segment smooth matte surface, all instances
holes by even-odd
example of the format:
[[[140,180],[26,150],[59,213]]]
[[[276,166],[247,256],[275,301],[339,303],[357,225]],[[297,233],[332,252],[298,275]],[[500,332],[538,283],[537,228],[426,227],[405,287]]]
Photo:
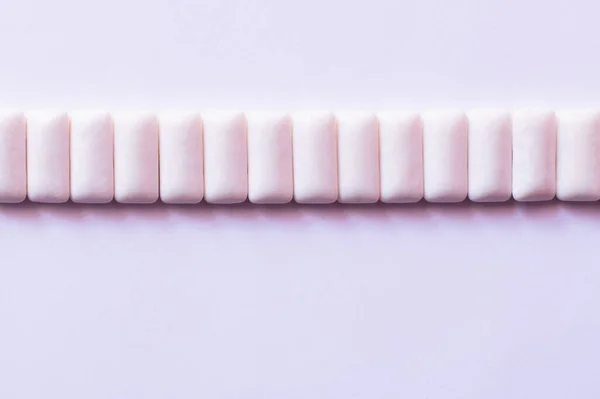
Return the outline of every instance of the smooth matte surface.
[[[0,110],[0,203],[18,203],[23,201],[26,197],[27,178],[26,173],[26,120],[23,112],[11,110]]]
[[[293,172],[292,149],[292,135],[293,125],[291,116],[286,113],[264,112],[247,113],[248,124],[248,198],[250,202],[260,204],[279,204],[291,202],[293,196]]]
[[[565,110],[557,113],[556,192],[557,198],[566,201],[598,201],[600,197],[600,112],[592,110]]]
[[[423,127],[424,197],[426,201],[436,203],[454,203],[464,201],[468,193],[468,121],[464,112],[451,110],[436,110],[422,113]]]
[[[512,172],[513,198],[518,201],[527,202],[550,201],[556,196],[556,159],[557,125],[555,111],[533,109],[531,110],[519,110],[513,113],[513,165]]]
[[[114,160],[115,200],[120,203],[133,204],[148,204],[156,202],[159,197],[159,129],[157,116],[154,112],[146,111],[125,111],[113,115],[114,121]]]
[[[338,129],[337,149],[338,167],[338,201],[342,203],[373,203],[379,200],[380,193],[379,156],[379,123],[377,117],[374,113],[356,111],[336,113]]]
[[[66,112],[50,110],[37,110],[26,113],[27,126],[27,198],[33,202],[50,203],[63,203],[69,200],[70,192],[70,121]]]
[[[79,111],[69,113],[71,125],[70,158],[70,176],[71,200],[78,203],[107,203],[113,200],[114,196],[114,145],[113,122],[112,117],[105,111]]]
[[[382,202],[391,203],[410,203],[420,201],[423,197],[424,184],[423,179],[423,126],[421,117],[417,112],[386,111],[378,114],[380,135],[380,196]]]
[[[170,111],[159,114],[159,162],[160,198],[164,203],[177,204],[192,204],[200,202],[204,195],[204,159],[203,136],[203,124],[201,116],[198,112],[184,112]]]
[[[327,111],[303,111],[293,115],[294,126],[293,137],[294,200],[298,203],[303,204],[329,204],[335,202],[338,198],[337,122],[334,113]]]
[[[247,119],[243,112],[237,111],[211,111],[203,113],[204,127],[204,163],[205,199],[208,203],[227,204],[246,202],[248,190],[247,155]]]
[[[468,196],[471,201],[478,202],[503,202],[511,198],[512,192],[512,122],[510,112],[505,110],[489,109],[477,109],[468,112],[469,125],[468,140]]]
[[[10,399],[283,399],[599,399],[600,271],[597,260],[600,237],[599,204],[517,204],[512,201],[502,204],[314,206],[134,206],[32,205],[0,206],[0,320],[0,397]],[[315,108],[402,109],[545,106],[554,109],[599,106],[600,4],[595,0],[374,0],[367,2],[332,0],[279,1],[271,0],[106,0],[102,2],[24,0],[7,3],[0,13],[0,44],[6,59],[0,63],[0,106],[7,107],[202,109],[207,107],[282,110]]]

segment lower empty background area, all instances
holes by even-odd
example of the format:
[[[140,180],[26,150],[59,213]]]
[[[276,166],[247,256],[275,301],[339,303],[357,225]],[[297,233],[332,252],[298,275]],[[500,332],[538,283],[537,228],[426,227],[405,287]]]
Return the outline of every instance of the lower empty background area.
[[[78,206],[74,204],[45,206],[28,203],[0,208],[0,398],[124,398],[403,398],[598,398],[596,371],[600,365],[600,314],[597,310],[600,275],[597,258],[600,229],[600,208],[597,204],[577,205],[554,202],[531,205],[513,203],[487,206],[468,203],[439,206],[424,203],[408,206],[299,206],[263,207],[247,204],[236,206]]]

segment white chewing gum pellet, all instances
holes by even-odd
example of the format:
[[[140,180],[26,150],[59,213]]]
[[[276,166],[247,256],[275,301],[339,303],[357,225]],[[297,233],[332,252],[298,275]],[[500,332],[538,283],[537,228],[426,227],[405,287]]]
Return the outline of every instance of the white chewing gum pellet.
[[[418,114],[405,112],[385,112],[379,114],[380,158],[380,184],[381,188],[380,197],[382,202],[389,203],[410,203],[420,201],[423,197],[423,130],[421,118]]]
[[[157,116],[150,112],[127,112],[115,114],[114,119],[114,166],[115,200],[120,203],[139,204],[147,204],[157,202],[159,195],[159,156],[158,152],[159,132]]]
[[[0,203],[18,203],[24,201],[26,197],[26,186],[27,182],[26,173],[26,120],[24,114],[18,111],[10,111],[0,111]]]
[[[204,149],[205,199],[208,203],[223,204],[241,203],[247,199],[248,187],[247,160],[247,121],[244,113],[240,112],[210,112],[203,114],[204,124]]]
[[[337,141],[337,126],[335,116],[330,112],[305,112],[294,115],[293,144],[294,190],[294,199],[297,203],[308,204],[327,204],[335,202],[338,198]]]
[[[600,111],[574,110],[576,111],[562,111],[557,114],[557,152],[556,165],[557,181],[556,192],[557,198],[563,201],[598,201],[600,197]]]
[[[159,115],[160,190],[160,197],[163,202],[173,204],[193,204],[198,203],[203,199],[204,193],[203,126],[200,114],[195,112],[166,112]]]
[[[71,168],[71,198],[74,203],[107,203],[112,201],[114,196],[113,140],[113,124],[112,119],[108,113],[103,111],[80,111],[70,113],[71,123],[71,144],[70,148]]]
[[[260,204],[279,204],[291,202],[293,196],[292,134],[292,121],[290,115],[283,113],[252,113],[247,115],[248,123],[248,195],[250,202]]]
[[[424,185],[424,197],[427,202],[453,203],[460,202],[466,199],[468,193],[467,158],[467,148],[468,122],[465,114],[460,111],[432,111],[423,115]]]
[[[355,112],[337,114],[338,132],[338,168],[339,190],[338,202],[343,203],[373,203],[379,201],[379,131],[378,120],[375,114]]]
[[[502,110],[480,109],[469,111],[468,116],[469,121],[468,144],[468,195],[470,200],[476,202],[502,202],[510,199],[512,192],[512,124],[509,112]]]
[[[513,113],[513,168],[512,189],[514,199],[518,201],[547,201],[554,199],[556,184],[556,152],[557,130],[555,114],[551,111],[537,110],[522,110]]]
[[[70,124],[68,115],[64,112],[46,111],[35,111],[27,115],[27,161],[28,197],[32,202],[51,203],[62,203],[68,201],[70,195],[69,168],[69,148]]]

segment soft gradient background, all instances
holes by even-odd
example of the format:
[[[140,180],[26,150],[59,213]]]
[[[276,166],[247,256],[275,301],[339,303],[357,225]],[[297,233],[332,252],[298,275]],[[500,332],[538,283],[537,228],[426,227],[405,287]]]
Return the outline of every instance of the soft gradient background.
[[[509,203],[495,206],[459,205],[281,207],[235,206],[47,206],[28,204],[0,207],[0,399],[306,398],[541,399],[599,398],[600,332],[599,205]],[[505,106],[587,107],[600,105],[599,7],[595,0],[302,0],[104,0],[21,0],[0,4],[0,105],[25,108],[277,108],[407,108]]]

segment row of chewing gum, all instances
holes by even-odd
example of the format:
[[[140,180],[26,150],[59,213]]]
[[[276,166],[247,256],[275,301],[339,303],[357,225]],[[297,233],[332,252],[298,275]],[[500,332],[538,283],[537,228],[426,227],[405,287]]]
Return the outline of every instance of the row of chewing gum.
[[[136,204],[154,203],[193,204],[203,201],[216,204],[230,204],[248,201],[259,204],[279,204],[293,201],[306,204],[353,203],[409,203],[421,201],[451,203],[469,199],[476,202],[531,201],[547,201],[555,197],[567,201],[598,201],[600,197],[600,111],[575,110],[571,111],[523,110],[514,111],[482,109],[465,112],[458,110],[415,112],[301,112],[297,113],[220,111],[200,112],[155,112],[53,111],[3,111],[0,115],[0,203],[16,203],[25,200],[44,203],[107,203],[113,201]]]

